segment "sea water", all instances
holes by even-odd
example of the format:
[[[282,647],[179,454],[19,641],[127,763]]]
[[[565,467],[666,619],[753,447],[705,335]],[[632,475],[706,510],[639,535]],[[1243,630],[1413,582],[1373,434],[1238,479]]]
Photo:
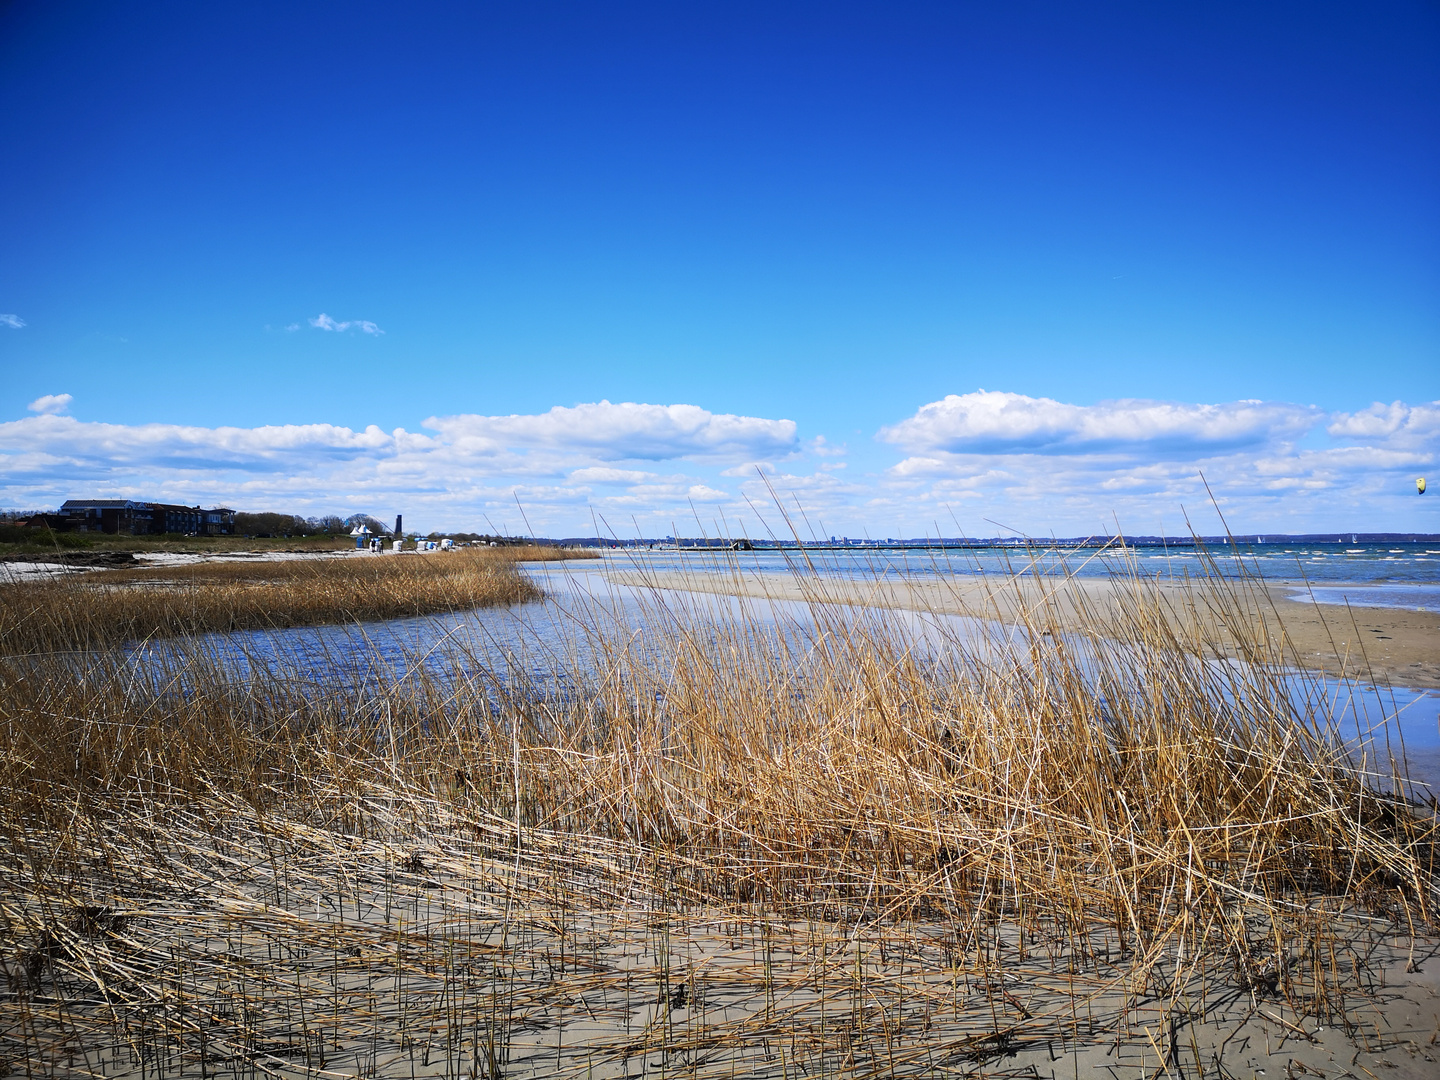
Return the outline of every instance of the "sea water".
[[[1070,547],[1041,544],[919,548],[762,549],[748,553],[711,549],[616,549],[606,552],[606,561],[615,566],[633,565],[657,572],[742,570],[747,573],[787,575],[810,570],[842,579],[919,579],[939,575],[1007,576],[1016,572],[1097,577],[1131,573],[1180,581],[1217,574],[1223,578],[1254,577],[1288,588],[1291,598],[1308,602],[1440,611],[1440,546],[1432,542],[1352,543],[1261,543],[1249,542],[1206,547],[1149,545],[1120,548]]]

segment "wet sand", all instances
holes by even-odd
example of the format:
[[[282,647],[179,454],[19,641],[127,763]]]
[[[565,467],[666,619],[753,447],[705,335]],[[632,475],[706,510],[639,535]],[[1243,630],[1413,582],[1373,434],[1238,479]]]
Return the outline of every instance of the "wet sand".
[[[615,571],[606,577],[617,584],[786,601],[856,604],[1014,622],[1027,613],[1053,614],[1064,625],[1078,616],[1082,607],[1103,612],[1124,601],[1128,587],[1105,578],[1074,578],[1043,588],[1035,578],[1004,583],[975,575],[956,575],[911,582],[853,581],[831,578],[811,579],[779,574]],[[1420,688],[1440,688],[1440,613],[1385,607],[1347,607],[1292,600],[1304,586],[1270,585],[1242,592],[1240,606],[1251,625],[1275,641],[1284,632],[1286,661],[1297,666],[1375,683]],[[1173,619],[1202,618],[1215,625],[1214,610],[1203,586],[1159,583],[1153,585]]]
[[[1343,607],[1338,605],[1297,602],[1288,598],[1299,590],[1274,587],[1276,608],[1304,666],[1338,674],[1342,669],[1351,674],[1373,671],[1375,681],[1413,687],[1440,688],[1440,613],[1385,607]]]

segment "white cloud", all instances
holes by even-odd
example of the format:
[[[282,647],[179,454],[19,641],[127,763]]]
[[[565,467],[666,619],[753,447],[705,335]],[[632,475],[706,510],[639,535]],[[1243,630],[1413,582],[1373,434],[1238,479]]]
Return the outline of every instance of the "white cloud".
[[[587,484],[637,484],[655,478],[657,474],[638,470],[627,470],[605,467],[586,467],[571,472],[569,478],[572,482]]]
[[[12,329],[20,329],[27,325],[26,321],[14,314],[0,313],[0,324],[8,327]]]
[[[63,414],[68,395],[48,395],[30,404],[33,415],[0,424],[0,506],[55,506],[66,497],[103,494],[309,513],[364,510],[383,518],[399,512],[421,527],[486,528],[484,517],[518,532],[517,494],[535,530],[558,536],[590,532],[592,510],[621,530],[653,536],[696,529],[784,535],[787,528],[769,500],[773,491],[800,531],[853,536],[996,535],[996,520],[1038,535],[1085,535],[1119,520],[1131,532],[1184,531],[1182,507],[1205,532],[1218,528],[1201,475],[1238,531],[1294,532],[1368,528],[1440,532],[1439,502],[1414,495],[1413,477],[1440,470],[1440,403],[1374,405],[1323,417],[1307,407],[1272,401],[1208,405],[1120,402],[1080,407],[1048,399],[983,393],[932,403],[885,431],[888,438],[842,458],[814,457],[790,420],[712,413],[698,406],[599,402],[522,415],[463,415],[427,419],[421,431],[314,424],[237,427],[88,423]]]
[[[489,452],[501,446],[586,451],[604,460],[661,460],[687,457],[724,458],[770,456],[792,452],[797,440],[794,421],[711,413],[697,406],[685,404],[663,405],[603,401],[570,407],[557,406],[543,414],[499,416],[466,415],[427,419],[425,425],[457,445],[477,452]]]
[[[912,451],[1072,453],[1127,450],[1142,452],[1199,453],[1260,444],[1276,438],[1299,436],[1321,418],[1314,407],[1256,401],[1240,401],[1216,405],[1126,399],[1083,406],[1013,393],[982,390],[923,405],[913,416],[880,430],[879,438]]]
[[[696,484],[690,486],[687,492],[688,497],[698,502],[721,502],[733,499],[733,495],[729,492],[714,488],[704,484]]]
[[[57,395],[44,395],[31,402],[26,408],[31,412],[48,415],[63,413],[73,400],[72,395],[65,393]]]
[[[733,478],[750,479],[762,473],[772,473],[776,470],[771,463],[762,461],[750,461],[741,463],[725,469],[720,472],[721,476]]]
[[[334,332],[344,332],[353,328],[370,335],[383,335],[384,331],[373,322],[365,320],[336,321],[323,312],[318,317],[307,320],[311,326],[322,330]]]
[[[1440,400],[1411,406],[1397,400],[1389,405],[1376,402],[1366,409],[1351,413],[1336,413],[1326,429],[1331,436],[1339,439],[1378,441],[1395,447],[1418,448],[1428,445],[1433,448],[1440,440]]]
[[[1046,398],[983,392],[948,397],[881,431],[879,438],[911,452],[875,479],[872,507],[912,519],[931,512],[941,523],[954,507],[966,507],[971,535],[994,535],[986,519],[1011,523],[1036,533],[1081,534],[1117,517],[1131,531],[1185,530],[1182,509],[1204,530],[1219,525],[1210,504],[1212,494],[1234,528],[1300,532],[1348,528],[1440,532],[1440,521],[1415,493],[1413,479],[1440,460],[1440,403],[1375,405],[1356,411],[1325,414],[1313,407],[1284,402],[1240,401],[1216,405],[1125,400],[1084,407]]]
[[[912,456],[901,461],[892,467],[890,471],[894,475],[902,477],[937,475],[944,475],[952,471],[954,467],[954,462],[935,457],[919,456]]]
[[[181,426],[166,424],[121,425],[80,421],[72,417],[55,415],[61,406],[44,410],[45,415],[0,424],[0,454],[21,455],[40,453],[67,460],[113,466],[155,465],[182,468],[206,468],[230,466],[254,470],[364,455],[391,448],[405,433],[399,428],[393,436],[372,425],[362,432],[327,424],[266,426],[255,428]],[[68,403],[69,394],[38,399],[31,407],[63,399]]]
[[[248,428],[153,424],[131,425],[84,422],[51,412],[0,424],[0,505],[49,506],[71,496],[104,493],[191,502],[213,499],[246,508],[289,508],[304,513],[353,508],[378,513],[426,513],[446,527],[485,528],[482,517],[510,513],[518,492],[535,528],[561,535],[590,530],[588,507],[623,509],[623,522],[635,515],[663,535],[677,515],[690,516],[689,504],[710,506],[726,515],[744,503],[716,473],[720,465],[760,452],[787,451],[796,441],[793,422],[711,413],[698,407],[600,403],[526,416],[431,418],[425,431],[354,429],[330,424],[276,425]],[[700,475],[664,474],[625,463],[671,459],[699,461]]]

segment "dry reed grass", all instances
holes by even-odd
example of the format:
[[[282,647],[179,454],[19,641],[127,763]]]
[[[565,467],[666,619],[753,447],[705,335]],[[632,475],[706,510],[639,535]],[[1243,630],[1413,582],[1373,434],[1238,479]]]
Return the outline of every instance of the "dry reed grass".
[[[514,567],[519,560],[551,561],[579,554],[546,547],[519,546],[427,555],[376,556],[364,555],[277,561],[225,561],[102,571],[77,580],[43,580],[0,584],[0,650],[12,654],[99,648],[137,639],[219,631],[267,629],[415,616],[536,600],[542,592]]]
[[[364,1076],[901,1075],[989,1074],[1104,1048],[1119,1076],[1222,1069],[1226,1044],[1213,1033],[1268,1013],[1314,1040],[1317,1024],[1373,1039],[1377,964],[1399,935],[1434,932],[1434,817],[1416,805],[1375,739],[1358,759],[1324,718],[1320,685],[1298,694],[1277,665],[1283,643],[1256,638],[1242,586],[1206,590],[1185,612],[1134,578],[1112,606],[996,603],[1007,632],[979,639],[938,627],[925,634],[883,612],[817,601],[795,618],[653,594],[640,620],[599,603],[572,613],[588,648],[569,657],[572,690],[557,694],[452,637],[447,666],[420,656],[392,675],[342,673],[328,686],[261,664],[241,678],[194,641],[145,663],[114,650],[0,660],[1,914],[10,991],[0,1002],[0,1054],[36,1075]],[[1244,644],[1239,662],[1207,661],[1214,625]],[[65,627],[74,647],[102,636]]]

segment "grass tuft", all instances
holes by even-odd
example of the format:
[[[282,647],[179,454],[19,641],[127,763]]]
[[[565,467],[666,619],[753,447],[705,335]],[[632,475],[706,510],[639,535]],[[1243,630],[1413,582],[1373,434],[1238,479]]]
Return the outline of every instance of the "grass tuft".
[[[542,591],[516,569],[517,561],[549,561],[574,555],[554,548],[514,547],[429,555],[372,556],[367,554],[279,561],[226,561],[103,571],[75,578],[0,584],[0,641],[8,654],[97,649],[145,638],[381,620],[539,600]]]

